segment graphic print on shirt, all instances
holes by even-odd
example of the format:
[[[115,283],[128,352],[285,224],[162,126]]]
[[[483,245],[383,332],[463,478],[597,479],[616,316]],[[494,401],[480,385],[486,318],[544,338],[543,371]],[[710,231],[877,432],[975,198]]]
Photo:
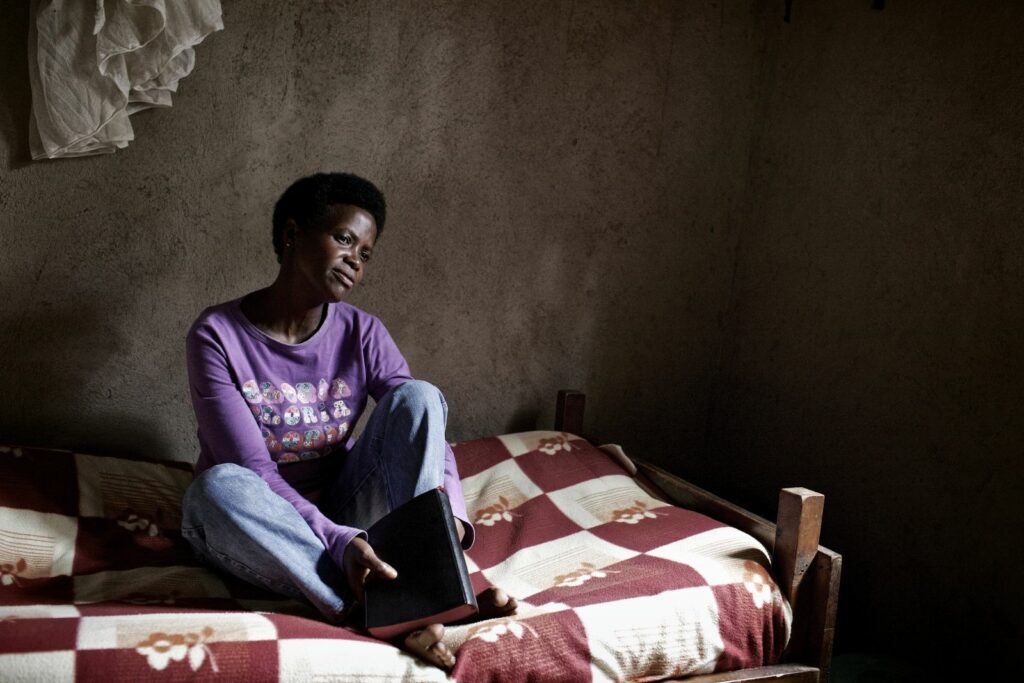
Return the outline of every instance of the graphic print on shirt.
[[[296,388],[299,401],[304,404],[314,403],[315,399],[315,390],[313,384],[307,382],[297,383]]]
[[[322,377],[307,381],[290,382],[249,379],[242,384],[241,392],[261,429],[261,436],[273,460],[279,463],[295,462],[322,457],[342,443],[349,430],[349,422],[343,419],[351,415],[353,410],[340,398],[352,396],[352,391],[342,378],[327,379]],[[335,425],[332,420],[341,421]]]
[[[303,442],[303,447],[309,449],[317,449],[324,445],[324,437],[322,432],[318,429],[313,429],[305,432]]]
[[[344,402],[345,401],[334,401],[333,408],[333,418],[339,418],[346,417],[351,414],[351,412]]]
[[[300,446],[302,437],[300,433],[296,431],[287,431],[282,438],[282,443],[283,447],[290,450],[298,448]]]
[[[282,450],[282,444],[278,441],[272,432],[264,427],[261,429],[261,433],[267,446],[269,452],[273,454]]]
[[[246,401],[252,404],[259,403],[261,400],[261,396],[258,385],[255,380],[249,380],[242,385],[242,393]]]
[[[263,424],[276,425],[281,424],[281,418],[272,407],[268,405],[263,405],[261,411],[260,420]]]
[[[341,378],[336,378],[331,383],[330,394],[332,398],[339,399],[347,397],[351,395],[351,391],[347,384]]]
[[[283,395],[281,391],[271,383],[267,382],[260,383],[260,391],[263,398],[267,403],[277,404],[281,403],[283,399]]]

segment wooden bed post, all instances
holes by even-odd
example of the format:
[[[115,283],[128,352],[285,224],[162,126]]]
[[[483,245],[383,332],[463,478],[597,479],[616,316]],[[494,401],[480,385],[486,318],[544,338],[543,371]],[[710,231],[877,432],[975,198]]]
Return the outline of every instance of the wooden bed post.
[[[585,394],[575,390],[559,390],[557,397],[556,410],[554,427],[556,431],[564,431],[578,436],[582,436],[585,401]]]
[[[796,611],[800,585],[817,552],[822,521],[824,496],[806,488],[795,487],[781,489],[779,498],[775,542],[772,563],[781,589]]]
[[[772,552],[772,575],[793,608],[793,630],[782,663],[732,672],[701,675],[686,679],[688,683],[750,683],[757,681],[796,683],[828,683],[843,556],[818,544],[822,520],[824,495],[801,487],[781,489],[777,520],[775,524],[641,459],[629,458],[616,447],[621,456],[609,450],[610,457],[626,459],[629,465],[622,463],[638,483],[653,496],[708,516],[751,535]],[[583,392],[571,390],[558,391],[554,429],[581,436],[585,399]]]
[[[839,576],[840,558],[821,554],[819,544],[824,499],[823,495],[802,487],[781,489],[779,499],[774,549],[772,555],[772,566],[780,588],[788,599],[793,609],[793,630],[785,658],[789,660],[797,659],[813,663],[820,668],[822,680],[827,680],[829,673]],[[829,566],[817,566],[823,562]]]

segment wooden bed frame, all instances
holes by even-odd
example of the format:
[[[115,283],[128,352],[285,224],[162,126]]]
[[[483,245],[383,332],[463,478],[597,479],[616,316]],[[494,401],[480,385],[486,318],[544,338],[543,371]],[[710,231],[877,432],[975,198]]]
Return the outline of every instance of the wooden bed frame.
[[[602,447],[616,459],[655,497],[701,513],[750,534],[763,544],[772,555],[772,573],[793,608],[793,625],[791,638],[780,664],[688,678],[692,683],[710,683],[768,681],[784,681],[788,683],[824,683],[829,677],[842,559],[840,555],[818,544],[821,525],[824,495],[804,488],[784,488],[780,492],[776,524],[712,494],[656,466],[626,455],[618,446]],[[581,391],[562,390],[558,394],[554,429],[582,436],[585,396]]]

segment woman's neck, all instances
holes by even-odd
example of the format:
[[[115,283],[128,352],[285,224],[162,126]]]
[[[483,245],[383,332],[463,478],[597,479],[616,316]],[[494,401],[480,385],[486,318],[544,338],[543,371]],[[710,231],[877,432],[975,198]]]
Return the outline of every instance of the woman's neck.
[[[327,308],[323,301],[305,301],[295,295],[295,289],[286,284],[280,275],[270,286],[247,295],[241,303],[242,312],[257,328],[276,340],[289,344],[301,343],[313,335],[319,328],[326,314]]]

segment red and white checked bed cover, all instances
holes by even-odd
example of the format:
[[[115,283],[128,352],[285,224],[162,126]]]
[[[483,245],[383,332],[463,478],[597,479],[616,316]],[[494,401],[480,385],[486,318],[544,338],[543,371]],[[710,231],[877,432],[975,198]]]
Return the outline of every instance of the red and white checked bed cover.
[[[468,561],[476,589],[498,584],[520,599],[518,616],[447,628],[446,641],[459,657],[452,676],[459,681],[584,680],[650,680],[775,663],[788,640],[792,612],[767,572],[767,554],[754,538],[693,512],[673,507],[644,493],[614,460],[582,439],[556,432],[531,432],[476,440],[454,445],[469,508],[478,536]],[[322,623],[305,605],[281,599],[204,568],[194,560],[179,533],[181,496],[192,477],[189,466],[40,449],[0,447],[0,680],[50,681],[181,680],[445,680],[445,675],[392,647],[349,629]]]

